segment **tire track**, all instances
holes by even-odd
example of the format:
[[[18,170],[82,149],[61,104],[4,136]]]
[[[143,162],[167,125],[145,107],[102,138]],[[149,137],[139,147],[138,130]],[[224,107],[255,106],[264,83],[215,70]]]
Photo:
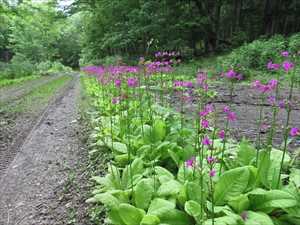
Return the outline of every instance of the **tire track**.
[[[17,133],[17,136],[14,137],[10,144],[8,148],[6,147],[8,146],[0,146],[0,178],[1,180],[1,176],[14,158],[20,148],[24,143],[31,133],[35,128],[37,126],[41,123],[47,114],[50,108],[62,99],[63,97],[74,84],[75,82],[75,78],[73,78],[73,79],[63,86],[50,100],[48,105],[36,116],[34,117],[38,119],[32,119],[29,124],[29,126],[25,126],[23,130],[22,131]],[[48,79],[45,83],[45,84],[50,81]],[[10,103],[8,104],[14,104],[14,102]],[[19,120],[17,123],[20,122]],[[0,136],[1,138],[1,133]]]

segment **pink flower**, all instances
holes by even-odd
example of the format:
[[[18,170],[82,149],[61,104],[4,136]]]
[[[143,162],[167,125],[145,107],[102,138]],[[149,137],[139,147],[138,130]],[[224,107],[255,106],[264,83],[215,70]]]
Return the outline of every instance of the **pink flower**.
[[[227,116],[228,121],[235,121],[237,118],[235,112],[229,112],[228,111]]]
[[[192,158],[186,161],[185,163],[186,167],[191,168],[189,167],[194,167],[195,165],[196,159],[197,158],[193,157]]]
[[[224,106],[223,111],[225,113],[231,112],[230,111],[230,110],[229,106]]]
[[[278,83],[278,81],[274,79],[270,80],[267,84],[263,84],[258,80],[254,81],[251,86],[259,92],[264,93],[269,92],[273,90],[277,87]]]
[[[205,119],[204,118],[201,122],[201,126],[204,128],[209,128],[209,121]]]
[[[121,85],[121,80],[117,79],[116,78],[115,82],[114,82],[116,87],[120,87]]]
[[[284,100],[281,100],[278,104],[278,105],[280,109],[284,109],[286,106],[286,104]]]
[[[284,61],[282,64],[282,66],[285,72],[289,72],[290,70],[294,68],[294,64],[293,63],[288,61]]]
[[[267,99],[269,104],[271,105],[275,105],[276,101],[275,96],[268,96],[268,98]]]
[[[231,79],[236,77],[236,72],[232,69],[227,72],[225,74],[226,77]]]
[[[202,144],[208,146],[212,144],[212,141],[206,136],[205,136],[202,141]]]
[[[218,134],[219,138],[223,140],[225,137],[225,131],[224,130],[220,130]]]
[[[281,52],[281,55],[284,57],[288,57],[289,56],[289,52],[288,51],[285,51]]]
[[[216,174],[216,170],[213,169],[209,171],[209,175],[210,177],[214,177]]]
[[[208,164],[214,164],[212,163],[216,162],[216,158],[212,156],[208,156],[210,157],[207,157],[207,160]]]
[[[268,85],[269,85],[271,89],[275,89],[277,87],[278,83],[279,82],[275,79],[271,79],[268,83]]]
[[[202,117],[205,117],[206,116],[214,111],[213,105],[211,104],[209,104],[205,106],[203,111],[202,111],[198,114]]]
[[[138,85],[138,79],[134,77],[130,77],[132,78],[128,78],[127,83],[129,87],[137,87]]]
[[[279,70],[280,66],[280,64],[276,64],[271,61],[269,61],[267,65],[267,69],[272,70],[276,70],[274,71]]]
[[[300,135],[300,130],[298,128],[294,127],[292,129],[291,127],[290,134],[293,138],[294,137]]]
[[[113,97],[115,98],[112,98],[112,104],[118,104],[120,101],[121,100],[117,97]]]

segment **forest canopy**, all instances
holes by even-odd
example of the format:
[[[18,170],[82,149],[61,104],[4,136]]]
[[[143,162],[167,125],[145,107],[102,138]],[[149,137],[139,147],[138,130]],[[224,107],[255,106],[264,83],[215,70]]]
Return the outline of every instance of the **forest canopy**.
[[[20,61],[26,60],[36,63],[47,61],[58,61],[66,65],[74,67],[78,66],[81,57],[81,63],[86,64],[106,57],[119,55],[134,58],[161,50],[174,50],[179,51],[188,58],[203,55],[208,53],[223,52],[260,38],[267,38],[277,34],[287,36],[300,31],[300,1],[294,0],[204,0],[89,0],[59,1],[55,0],[45,1],[18,0],[18,1],[1,0],[0,9],[0,59],[5,62],[16,59]]]

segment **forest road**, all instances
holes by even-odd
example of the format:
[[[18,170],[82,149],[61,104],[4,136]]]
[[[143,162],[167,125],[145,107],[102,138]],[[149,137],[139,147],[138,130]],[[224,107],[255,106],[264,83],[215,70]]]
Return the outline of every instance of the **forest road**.
[[[66,203],[63,191],[66,191],[66,186],[69,182],[71,172],[81,160],[83,150],[83,146],[78,137],[79,127],[79,119],[80,115],[78,107],[78,101],[80,94],[80,80],[78,75],[76,75],[72,84],[58,100],[49,105],[48,109],[41,117],[29,134],[14,159],[0,177],[0,225],[52,225],[67,224],[68,210],[72,208],[72,202]]]

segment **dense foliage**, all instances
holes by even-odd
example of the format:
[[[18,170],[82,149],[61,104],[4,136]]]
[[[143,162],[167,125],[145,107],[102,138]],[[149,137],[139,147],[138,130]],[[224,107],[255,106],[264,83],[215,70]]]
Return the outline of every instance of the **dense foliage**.
[[[83,54],[84,62],[102,58],[108,55],[144,55],[147,51],[168,50],[178,50],[189,56],[201,53],[228,49],[256,39],[261,35],[270,36],[276,34],[287,35],[300,30],[300,2],[292,0],[283,1],[273,0],[218,0],[214,1],[204,0],[177,1],[171,0],[149,0],[145,1],[133,0],[120,1],[116,0],[76,0],[72,9],[85,12],[83,17],[84,23],[84,39]]]
[[[1,76],[13,78],[39,73],[42,67],[45,73],[50,70],[55,70],[58,68],[64,68],[62,64],[72,67],[78,67],[80,50],[79,42],[80,38],[78,15],[68,17],[63,11],[59,10],[56,1],[51,1],[38,3],[29,1],[20,1],[17,3],[0,2],[0,60],[7,63],[1,63]]]
[[[201,71],[194,80],[186,80],[181,76],[175,76],[169,63],[140,61],[139,66],[118,66],[102,67],[92,66],[82,69],[87,73],[95,75],[97,79],[90,78],[85,81],[88,93],[92,98],[92,104],[96,110],[92,115],[93,132],[90,138],[92,142],[90,154],[92,161],[97,162],[97,158],[102,157],[104,149],[112,153],[112,159],[108,166],[107,175],[92,177],[96,185],[88,202],[96,205],[93,215],[96,220],[102,203],[107,209],[107,223],[117,225],[264,225],[291,225],[300,224],[299,204],[300,172],[297,155],[290,155],[287,150],[290,143],[300,137],[300,129],[292,126],[290,115],[297,102],[293,98],[293,93],[299,79],[296,75],[292,55],[287,51],[283,51],[278,57],[278,62],[268,63],[268,70],[272,71],[278,79],[271,79],[266,83],[256,80],[251,86],[257,94],[260,104],[256,143],[243,140],[239,142],[231,139],[230,123],[238,122],[238,116],[234,111],[233,98],[236,86],[243,76],[232,69],[221,74],[224,84],[228,86],[229,99],[223,109],[217,108],[215,98],[218,96],[206,74]],[[264,132],[266,139],[262,138],[263,110],[266,105],[271,107],[273,116],[268,123],[268,130]],[[283,129],[283,145],[279,149],[274,146],[274,134],[277,129]],[[286,121],[282,125],[277,119],[281,110],[287,113]],[[290,83],[288,95],[282,96],[285,91],[284,81]],[[218,118],[224,118],[224,124],[217,123]]]

